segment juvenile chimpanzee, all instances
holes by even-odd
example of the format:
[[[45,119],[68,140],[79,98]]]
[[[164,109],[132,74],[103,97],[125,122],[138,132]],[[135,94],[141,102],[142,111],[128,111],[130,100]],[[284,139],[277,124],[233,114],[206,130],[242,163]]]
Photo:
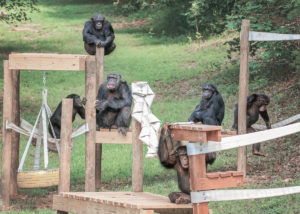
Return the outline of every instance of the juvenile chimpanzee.
[[[178,186],[181,192],[173,192],[169,194],[169,198],[172,203],[182,204],[183,203],[190,203],[190,186],[189,177],[190,179],[189,172],[189,162],[186,148],[185,146],[181,146],[179,141],[172,141],[170,135],[170,131],[167,124],[162,128],[159,142],[158,153],[159,158],[162,165],[166,168],[170,169],[174,168],[177,172]],[[206,154],[206,164],[212,164],[216,156],[212,157],[213,153],[209,153],[211,154]]]
[[[83,100],[81,100],[79,95],[75,94],[71,94],[66,97],[67,98],[72,98],[73,100],[72,123],[74,121],[77,113],[79,114],[82,119],[85,119],[85,110],[83,106],[83,104],[84,106],[86,101],[84,97]],[[60,139],[61,122],[62,106],[62,102],[60,102],[55,111],[52,115],[50,119],[56,138],[56,139]],[[48,130],[51,136],[54,137],[50,124],[48,126]]]
[[[98,91],[98,94],[96,98],[96,102],[95,106],[97,111],[96,120],[99,128],[118,128],[118,131],[125,135],[128,127],[129,127],[131,119],[131,110],[132,98],[131,91],[129,87],[125,81],[121,81],[121,75],[117,74],[108,74],[106,82],[101,85]]]
[[[265,122],[268,129],[271,129],[271,125],[267,111],[267,105],[269,104],[270,100],[268,96],[264,94],[253,94],[247,97],[247,112],[246,110],[247,116],[247,132],[255,132],[255,131],[251,126],[257,122],[259,118],[259,114],[261,116]],[[232,127],[233,129],[237,130],[238,126],[238,104],[236,104],[234,114],[234,123]],[[255,155],[264,156],[264,154],[260,152],[260,144],[258,143],[253,145],[253,154]]]
[[[225,107],[224,102],[222,97],[218,91],[216,86],[213,84],[204,84],[202,88],[202,99],[200,104],[196,106],[195,110],[194,111],[189,118],[188,121],[197,122],[202,122],[203,124],[210,125],[221,125],[222,121],[224,117],[224,113]]]
[[[196,106],[195,110],[194,111],[189,118],[188,121],[197,122],[202,122],[203,124],[210,125],[216,125],[220,126],[223,120],[224,116],[225,107],[223,99],[221,95],[218,91],[216,86],[213,84],[204,84],[202,88],[202,99],[200,104]],[[215,153],[210,153],[206,154],[206,161],[210,164],[211,164],[215,161],[216,157],[216,153],[214,152]]]
[[[116,47],[115,43],[113,42],[115,37],[114,35],[114,31],[110,23],[100,14],[95,14],[91,19],[86,22],[82,33],[83,35],[84,46],[86,51],[91,55],[95,55],[96,53],[96,46],[100,47],[104,47],[105,51],[105,55],[107,55],[111,53]]]

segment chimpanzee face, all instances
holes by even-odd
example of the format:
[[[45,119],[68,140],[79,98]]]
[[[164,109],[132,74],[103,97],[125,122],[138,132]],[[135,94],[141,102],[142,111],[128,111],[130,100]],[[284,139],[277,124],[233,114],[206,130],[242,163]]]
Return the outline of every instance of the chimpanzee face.
[[[111,91],[113,91],[119,88],[121,80],[121,76],[118,74],[108,74],[107,77],[107,89]]]
[[[259,95],[258,98],[258,107],[260,112],[266,111],[267,107],[268,103],[269,105],[270,100],[268,96],[264,95]]]
[[[98,31],[102,30],[104,22],[104,18],[101,14],[97,14],[93,16],[92,19],[94,27],[97,31]]]
[[[186,149],[187,148],[182,146],[178,148],[177,151],[178,156],[180,161],[180,163],[182,167],[182,168],[187,169],[189,168],[189,161]]]

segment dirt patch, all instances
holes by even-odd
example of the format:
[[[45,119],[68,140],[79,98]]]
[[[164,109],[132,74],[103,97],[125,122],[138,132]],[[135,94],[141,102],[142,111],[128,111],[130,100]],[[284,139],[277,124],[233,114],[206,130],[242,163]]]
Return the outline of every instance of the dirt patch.
[[[40,24],[36,24],[32,23],[30,24],[23,24],[20,26],[16,26],[11,28],[12,31],[30,32],[38,32],[39,29],[37,28],[41,25]]]
[[[144,20],[139,20],[137,21],[128,22],[118,23],[113,23],[112,25],[114,29],[132,28],[134,28],[147,25],[148,23]]]
[[[205,43],[203,44],[195,43],[188,48],[187,51],[190,54],[200,51],[201,51],[207,48],[214,47],[220,47],[222,46],[222,42],[214,42],[216,43],[205,44]]]

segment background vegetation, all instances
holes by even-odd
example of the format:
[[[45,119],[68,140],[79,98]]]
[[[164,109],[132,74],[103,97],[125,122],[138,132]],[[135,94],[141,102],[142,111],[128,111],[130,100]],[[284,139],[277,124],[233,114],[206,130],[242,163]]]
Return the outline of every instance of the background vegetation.
[[[84,23],[95,13],[101,12],[112,23],[116,33],[116,50],[110,55],[105,57],[105,73],[120,73],[129,84],[133,81],[147,81],[156,94],[152,109],[155,115],[164,122],[186,121],[201,98],[201,85],[208,82],[216,84],[225,101],[226,109],[223,127],[229,129],[233,121],[233,109],[238,97],[239,53],[235,52],[241,19],[251,18],[251,30],[290,33],[299,33],[299,1],[278,1],[274,0],[260,1],[205,1],[195,0],[191,1],[157,0],[153,1],[131,0],[119,0],[113,4],[109,1],[54,0],[50,1],[41,0],[36,3],[37,10],[30,15],[31,21],[9,23],[1,22],[0,35],[0,76],[3,77],[3,60],[7,59],[10,52],[28,52],[85,54],[81,33]],[[265,93],[271,97],[269,112],[272,124],[298,113],[300,104],[299,42],[262,42],[251,44],[253,54],[250,63],[250,93]],[[265,188],[300,185],[300,136],[298,134],[263,144],[263,151],[270,155],[266,158],[252,156],[249,147],[247,176],[245,188]],[[127,145],[103,145],[103,185],[99,191],[131,191],[131,148]],[[241,201],[214,203],[208,204],[215,213],[300,213],[300,194],[275,198]],[[72,93],[77,93],[84,97],[85,76],[83,72],[48,71],[47,75],[48,103],[53,111],[61,99]],[[21,71],[21,117],[33,124],[41,104],[42,80],[43,71]],[[178,191],[175,171],[162,168],[157,159],[144,159],[144,191],[165,195],[172,191]],[[57,191],[57,187],[42,189],[20,190],[21,197],[13,199],[12,213],[54,213],[51,209],[52,197]],[[72,151],[71,176],[71,191],[84,191],[84,135],[75,139]],[[236,149],[224,152],[219,152],[216,162],[208,171],[236,170]],[[25,163],[25,169],[32,169],[34,152],[32,147]],[[58,167],[58,155],[51,153],[49,168]],[[22,137],[20,157],[28,138]],[[77,119],[74,127],[84,121]],[[3,79],[0,79],[0,88],[3,88]],[[2,107],[2,95],[0,101]]]

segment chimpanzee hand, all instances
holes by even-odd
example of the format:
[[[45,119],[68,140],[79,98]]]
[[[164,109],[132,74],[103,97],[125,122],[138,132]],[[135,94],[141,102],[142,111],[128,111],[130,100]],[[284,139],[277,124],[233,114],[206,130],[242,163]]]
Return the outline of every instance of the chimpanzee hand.
[[[98,47],[102,47],[106,46],[106,42],[99,40],[96,42],[96,46]]]
[[[82,102],[81,100],[82,105],[86,105],[86,101],[87,101],[86,97],[83,97]],[[97,100],[96,101],[97,103]]]
[[[98,110],[102,111],[106,109],[108,106],[108,101],[106,100],[101,102],[98,100],[96,100],[95,104],[95,108]]]
[[[269,122],[266,123],[267,129],[271,129],[271,123]]]
[[[118,131],[120,134],[121,132],[123,136],[126,136],[126,133],[127,131],[125,127],[118,127]]]

